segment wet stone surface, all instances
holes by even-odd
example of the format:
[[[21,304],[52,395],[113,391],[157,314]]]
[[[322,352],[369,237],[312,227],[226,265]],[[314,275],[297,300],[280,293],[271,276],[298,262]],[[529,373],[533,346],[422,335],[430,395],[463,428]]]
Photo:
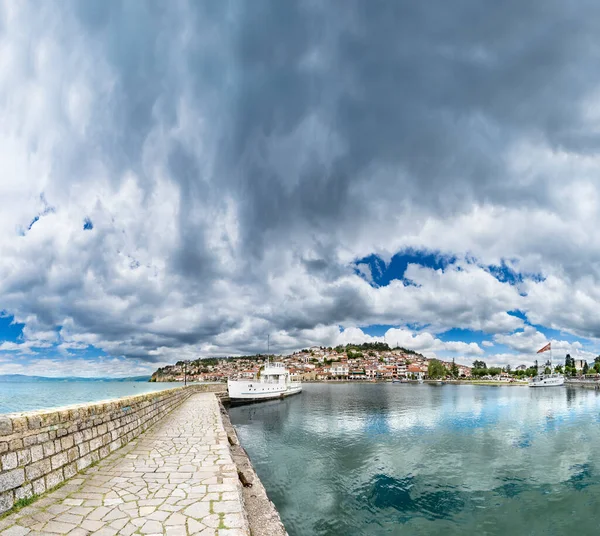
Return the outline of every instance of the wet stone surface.
[[[141,436],[85,472],[67,481],[65,485],[28,506],[0,520],[0,536],[67,535],[75,536],[92,534],[102,536],[140,534],[144,535],[191,536],[249,536],[249,530],[243,507],[242,494],[236,468],[232,460],[216,397],[210,393],[194,394],[171,414]]]

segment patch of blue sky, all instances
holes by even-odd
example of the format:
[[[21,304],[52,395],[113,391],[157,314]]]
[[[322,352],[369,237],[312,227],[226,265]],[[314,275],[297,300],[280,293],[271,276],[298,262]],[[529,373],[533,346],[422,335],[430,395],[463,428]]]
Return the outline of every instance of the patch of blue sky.
[[[490,340],[490,335],[479,331],[474,331],[466,329],[457,328],[453,328],[437,335],[439,339],[445,342],[452,341],[462,341],[468,343],[472,343],[472,342],[480,344],[485,340]]]
[[[5,342],[10,342],[20,344],[24,342],[23,331],[24,325],[14,321],[14,316],[10,315],[3,311],[0,311],[0,343]],[[31,354],[19,354],[20,358],[27,362],[30,359],[36,359],[42,356],[48,358],[64,358],[64,350],[60,349],[58,344],[52,344],[48,346],[34,346],[30,348]],[[83,358],[93,360],[99,357],[107,357],[107,354],[102,350],[90,345],[83,348],[69,348],[68,353]],[[62,326],[58,326],[54,330],[59,334]],[[15,355],[19,353],[19,350],[14,350]],[[9,356],[13,351],[7,353]]]
[[[488,272],[495,277],[498,281],[512,285],[516,285],[522,283],[526,280],[532,280],[538,282],[544,281],[545,277],[541,273],[523,272],[518,271],[515,267],[518,263],[515,261],[507,261],[503,258],[500,265],[480,265]]]
[[[6,341],[13,342],[18,342],[22,338],[22,334],[24,326],[24,324],[19,324],[14,321],[14,317],[4,313],[0,311],[0,342]]]
[[[452,256],[444,255],[439,252],[424,250],[406,249],[394,255],[387,265],[379,256],[373,254],[355,261],[355,273],[362,274],[357,265],[366,265],[370,269],[371,279],[371,283],[375,286],[387,286],[391,281],[396,280],[405,281],[406,284],[412,284],[404,279],[406,270],[409,264],[417,264],[428,268],[444,270],[447,266],[456,262],[456,257]]]
[[[84,220],[83,229],[84,231],[89,230],[93,230],[94,226],[93,227],[93,223],[90,218],[86,217]]]
[[[361,330],[366,334],[373,337],[383,337],[388,330],[399,326],[391,325],[375,324],[372,325],[361,327]]]
[[[507,311],[507,314],[519,318],[528,324],[528,319],[526,314],[522,311],[517,309],[518,310],[511,310]]]

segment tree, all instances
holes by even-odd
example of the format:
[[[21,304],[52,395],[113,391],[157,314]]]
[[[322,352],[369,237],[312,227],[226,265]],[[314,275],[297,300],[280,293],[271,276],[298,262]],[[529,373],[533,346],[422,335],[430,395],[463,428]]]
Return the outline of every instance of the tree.
[[[595,362],[594,367],[593,367],[596,372],[596,373],[600,373],[600,362]]]
[[[551,374],[551,370],[550,367],[545,367],[544,372],[544,374]]]
[[[507,364],[505,368],[506,373],[510,374],[511,372],[511,368],[510,364]]]
[[[555,368],[555,372],[557,373],[561,373],[563,372],[563,368],[562,365],[557,365]]]
[[[600,355],[598,356],[594,359],[594,364],[600,364]]]
[[[566,354],[565,361],[565,368],[568,367],[572,367],[574,366],[574,362],[572,362],[572,358],[571,358],[570,354]]]
[[[532,377],[537,375],[537,367],[530,367],[525,371],[525,375],[531,377]]]
[[[457,365],[455,364],[455,360],[453,359],[450,371],[451,375],[456,378],[459,374],[459,369]]]
[[[436,379],[445,377],[447,375],[447,371],[443,364],[439,360],[433,359],[428,362],[428,377],[432,379]]]
[[[589,368],[587,361],[584,361],[584,363],[582,371],[585,376],[588,372]]]
[[[487,366],[485,362],[477,360],[473,362],[473,368],[476,369],[487,369]]]

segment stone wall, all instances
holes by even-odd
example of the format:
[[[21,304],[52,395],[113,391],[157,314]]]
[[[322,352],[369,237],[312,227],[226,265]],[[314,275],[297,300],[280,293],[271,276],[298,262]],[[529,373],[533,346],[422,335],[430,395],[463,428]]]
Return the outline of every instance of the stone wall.
[[[178,406],[196,391],[222,391],[226,386],[217,384],[205,384],[171,389],[108,401],[19,414],[0,415],[0,514],[12,508],[16,501],[43,493],[108,455],[136,437]]]

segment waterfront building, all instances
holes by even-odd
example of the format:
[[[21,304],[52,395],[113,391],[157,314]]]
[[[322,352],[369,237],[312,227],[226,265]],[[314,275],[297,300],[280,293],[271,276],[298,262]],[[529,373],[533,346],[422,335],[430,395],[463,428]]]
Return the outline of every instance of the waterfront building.
[[[421,369],[421,366],[416,364],[412,364],[408,366],[407,371],[409,377],[412,378],[418,379],[420,380],[424,378],[424,373]]]
[[[347,363],[339,362],[333,362],[330,367],[330,374],[335,377],[348,377],[349,372],[349,368]]]

